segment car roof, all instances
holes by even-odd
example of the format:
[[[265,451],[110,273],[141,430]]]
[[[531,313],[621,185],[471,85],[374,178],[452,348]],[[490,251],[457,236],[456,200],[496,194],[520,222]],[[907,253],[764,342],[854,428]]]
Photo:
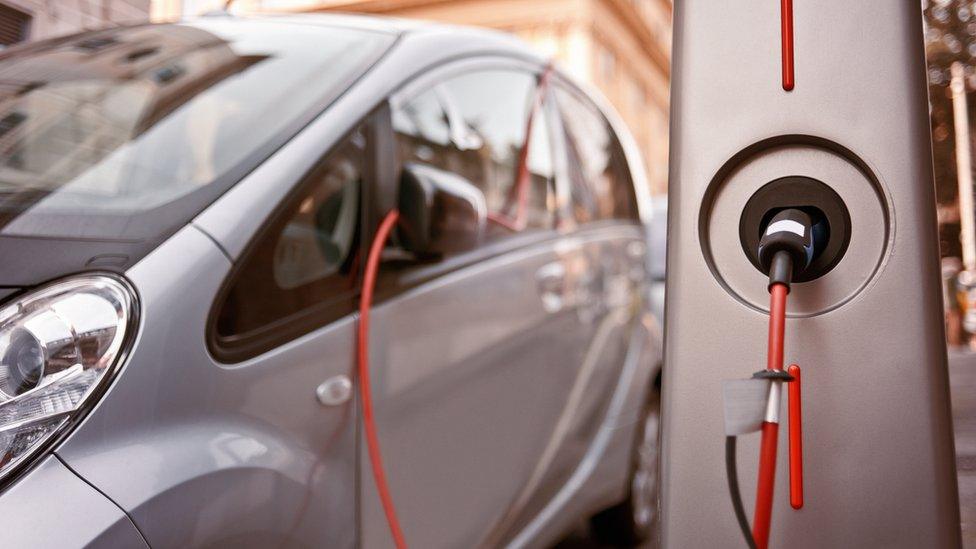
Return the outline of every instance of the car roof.
[[[270,30],[277,23],[284,23],[314,26],[337,27],[401,35],[408,34],[446,34],[469,38],[476,38],[483,42],[492,42],[497,48],[510,49],[520,54],[538,57],[527,43],[512,34],[486,28],[451,24],[419,19],[409,19],[380,15],[372,15],[334,12],[322,13],[284,12],[267,12],[241,15],[220,13],[185,19],[187,23],[196,19],[210,17],[225,17],[255,22],[266,21]]]
[[[383,16],[338,12],[319,12],[313,13],[285,11],[281,12],[263,12],[239,15],[210,15],[253,20],[263,20],[271,22],[287,22],[296,24],[326,26],[335,26],[353,29],[378,31],[395,33],[414,32],[421,32],[445,25],[430,21]]]
[[[530,45],[514,35],[500,31],[484,28],[385,16],[333,12],[325,13],[282,12],[235,14],[224,12],[216,12],[168,21],[136,23],[91,29],[72,34],[56,36],[38,41],[30,41],[14,45],[0,52],[0,58],[75,40],[88,36],[95,36],[121,28],[133,28],[151,25],[192,25],[197,21],[220,18],[230,21],[248,21],[252,27],[256,24],[262,26],[262,32],[274,33],[287,32],[288,25],[320,26],[384,33],[406,38],[437,37],[439,42],[453,46],[447,51],[426,51],[434,57],[448,58],[460,54],[471,54],[478,50],[484,53],[505,54],[516,56],[540,64],[546,62]],[[391,48],[390,53],[395,53],[405,43],[412,40],[399,40]]]

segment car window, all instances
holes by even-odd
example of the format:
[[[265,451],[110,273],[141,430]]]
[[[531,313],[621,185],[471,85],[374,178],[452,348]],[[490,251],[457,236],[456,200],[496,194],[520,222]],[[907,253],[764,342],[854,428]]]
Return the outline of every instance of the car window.
[[[553,174],[551,146],[545,109],[535,108],[538,84],[537,76],[528,72],[496,69],[475,71],[450,78],[440,84],[417,95],[394,113],[394,126],[397,136],[400,165],[410,162],[422,163],[462,176],[484,194],[490,220],[486,240],[494,240],[526,230],[552,228],[554,219]],[[530,113],[534,111],[526,161],[529,175],[524,190],[517,187],[519,162],[526,140],[526,134]]]
[[[401,109],[397,109],[393,114],[393,123],[403,137],[410,139],[412,144],[415,148],[414,152],[419,160],[430,162],[435,159],[434,152],[430,147],[447,147],[450,143],[450,126],[439,94],[434,88],[421,94]]]
[[[595,221],[613,219],[637,219],[637,210],[633,184],[622,149],[608,122],[596,106],[587,100],[561,86],[556,86],[555,94],[566,139],[574,219],[581,224]]]
[[[174,224],[174,213],[202,208],[320,112],[383,53],[396,37],[379,32],[228,18],[204,18],[191,22],[106,29],[6,52],[0,57],[0,75],[5,83],[0,92],[0,209],[0,233],[7,235],[138,239],[158,237],[153,228]]]
[[[225,341],[249,335],[297,316],[312,314],[322,322],[342,316],[352,311],[357,282],[356,277],[358,259],[360,197],[364,164],[365,139],[362,130],[357,130],[337,147],[300,183],[298,192],[270,222],[248,251],[233,279],[217,317],[217,336]]]

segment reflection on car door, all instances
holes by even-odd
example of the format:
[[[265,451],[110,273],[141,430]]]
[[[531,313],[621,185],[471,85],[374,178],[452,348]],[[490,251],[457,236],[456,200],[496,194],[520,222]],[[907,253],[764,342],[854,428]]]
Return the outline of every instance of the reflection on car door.
[[[543,520],[563,511],[559,506],[569,498],[577,501],[577,509],[592,510],[605,506],[610,497],[619,499],[620,479],[626,478],[630,447],[608,448],[595,444],[601,427],[630,429],[639,415],[633,412],[610,418],[610,403],[638,332],[644,332],[639,320],[642,309],[642,289],[646,278],[644,266],[645,249],[632,180],[621,147],[603,115],[584,95],[566,88],[556,79],[549,105],[554,121],[557,185],[564,190],[568,214],[559,219],[560,240],[556,248],[562,260],[558,264],[564,293],[561,306],[574,318],[565,320],[566,329],[574,333],[561,350],[565,357],[561,376],[550,381],[562,399],[562,407],[548,441],[530,477],[521,488],[507,520],[489,545],[510,541],[539,516]],[[623,465],[613,477],[590,480],[586,461],[610,457]],[[534,523],[529,531],[539,531]]]
[[[525,505],[524,487],[534,477],[561,415],[575,374],[580,322],[567,281],[572,265],[567,259],[580,253],[580,246],[563,247],[556,230],[558,216],[551,141],[546,111],[538,111],[529,142],[528,166],[531,173],[525,211],[518,213],[511,200],[520,149],[525,145],[526,121],[536,93],[537,75],[523,70],[495,67],[460,72],[413,94],[394,110],[399,162],[427,163],[464,177],[484,193],[489,212],[524,218],[524,228],[519,231],[499,223],[490,224],[483,244],[475,250],[422,263],[401,260],[395,246],[388,250],[378,295],[394,295],[376,307],[373,318],[372,349],[376,414],[390,486],[407,540],[416,547],[454,547],[493,542],[517,514],[516,504]],[[380,546],[389,542],[373,483],[366,478],[363,511],[363,545]]]

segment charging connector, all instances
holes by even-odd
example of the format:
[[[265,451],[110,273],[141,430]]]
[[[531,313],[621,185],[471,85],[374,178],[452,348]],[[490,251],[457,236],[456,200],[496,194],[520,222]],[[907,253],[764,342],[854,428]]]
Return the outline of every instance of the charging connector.
[[[775,213],[764,228],[759,241],[758,254],[761,265],[769,277],[769,288],[778,283],[783,284],[789,289],[792,280],[802,275],[814,260],[816,247],[814,223],[810,215],[800,209],[788,208]]]
[[[770,182],[760,188],[749,198],[740,215],[738,231],[743,251],[751,263],[760,271],[767,275],[770,264],[764,265],[759,256],[759,241],[774,224],[773,219],[789,209],[800,212],[810,219],[794,220],[811,227],[810,235],[813,240],[813,259],[801,274],[794,274],[793,283],[814,281],[830,272],[843,258],[849,245],[852,231],[849,213],[843,200],[831,187],[820,181],[804,176],[787,176]]]

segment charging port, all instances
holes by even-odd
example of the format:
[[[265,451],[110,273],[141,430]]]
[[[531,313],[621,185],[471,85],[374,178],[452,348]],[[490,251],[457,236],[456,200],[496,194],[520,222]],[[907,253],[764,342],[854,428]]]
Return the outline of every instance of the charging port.
[[[763,186],[748,200],[740,218],[739,231],[742,247],[750,261],[760,272],[767,273],[768,266],[764,267],[758,253],[760,240],[771,220],[780,213],[789,209],[798,210],[808,215],[812,223],[814,250],[809,266],[792,281],[798,283],[812,281],[826,274],[839,263],[847,249],[850,239],[850,215],[839,195],[827,185],[815,179],[802,176],[788,176],[773,181]]]

